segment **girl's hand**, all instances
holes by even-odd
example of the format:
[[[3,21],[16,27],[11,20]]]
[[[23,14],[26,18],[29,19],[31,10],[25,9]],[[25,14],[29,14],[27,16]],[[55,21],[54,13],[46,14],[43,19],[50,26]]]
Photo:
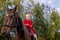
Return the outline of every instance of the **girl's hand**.
[[[28,25],[30,24],[25,24]]]
[[[36,39],[37,40],[38,40],[37,37],[37,35],[35,34],[33,34]]]

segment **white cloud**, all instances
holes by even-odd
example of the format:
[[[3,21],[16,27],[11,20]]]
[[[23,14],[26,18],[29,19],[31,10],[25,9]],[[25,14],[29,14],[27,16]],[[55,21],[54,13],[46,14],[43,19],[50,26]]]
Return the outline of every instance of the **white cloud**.
[[[56,10],[59,14],[60,16],[60,7],[56,8]]]
[[[60,7],[55,9],[58,11],[56,12],[60,13]]]
[[[48,4],[52,4],[52,1],[49,1]]]
[[[44,3],[50,5],[53,3],[53,0],[45,0],[44,2],[42,1]]]
[[[38,3],[42,4],[42,3],[46,5],[51,6],[53,7],[54,5],[53,4],[53,0],[36,0],[38,1],[34,0],[35,5],[36,4]]]

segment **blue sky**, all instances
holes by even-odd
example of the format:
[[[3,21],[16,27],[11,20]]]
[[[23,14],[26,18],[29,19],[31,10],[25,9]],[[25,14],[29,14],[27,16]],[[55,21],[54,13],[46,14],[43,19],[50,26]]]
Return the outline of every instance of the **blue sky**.
[[[48,5],[52,8],[55,8],[59,13],[60,11],[60,0],[33,0],[35,4],[39,2],[40,4],[45,3],[43,4]],[[27,6],[26,4],[30,2],[27,2],[31,0],[25,0],[25,1],[24,5]]]
[[[53,4],[55,9],[60,13],[60,0],[52,0],[52,4]]]
[[[48,5],[53,8],[55,8],[60,14],[60,0],[38,0],[37,2],[41,3],[39,4],[44,3],[46,5]],[[34,1],[35,1],[36,0],[34,0]]]
[[[55,8],[59,8],[58,7],[60,8],[60,0],[53,0],[53,4]]]
[[[35,3],[39,3],[38,2],[41,4],[42,3],[52,6],[50,7],[56,7],[54,8],[60,7],[60,0],[34,0]],[[29,0],[25,0],[26,4]],[[25,4],[25,3],[24,2],[24,4]]]

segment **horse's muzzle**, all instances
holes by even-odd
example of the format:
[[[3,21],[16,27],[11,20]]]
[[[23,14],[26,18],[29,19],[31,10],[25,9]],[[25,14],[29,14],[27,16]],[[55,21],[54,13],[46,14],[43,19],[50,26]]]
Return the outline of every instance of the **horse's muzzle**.
[[[9,34],[6,32],[1,32],[1,34],[4,38],[5,37]]]

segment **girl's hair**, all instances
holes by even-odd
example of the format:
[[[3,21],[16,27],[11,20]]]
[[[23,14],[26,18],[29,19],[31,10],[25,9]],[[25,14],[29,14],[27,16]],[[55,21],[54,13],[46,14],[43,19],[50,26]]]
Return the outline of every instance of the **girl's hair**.
[[[30,12],[26,12],[26,15],[30,15],[31,16]]]

